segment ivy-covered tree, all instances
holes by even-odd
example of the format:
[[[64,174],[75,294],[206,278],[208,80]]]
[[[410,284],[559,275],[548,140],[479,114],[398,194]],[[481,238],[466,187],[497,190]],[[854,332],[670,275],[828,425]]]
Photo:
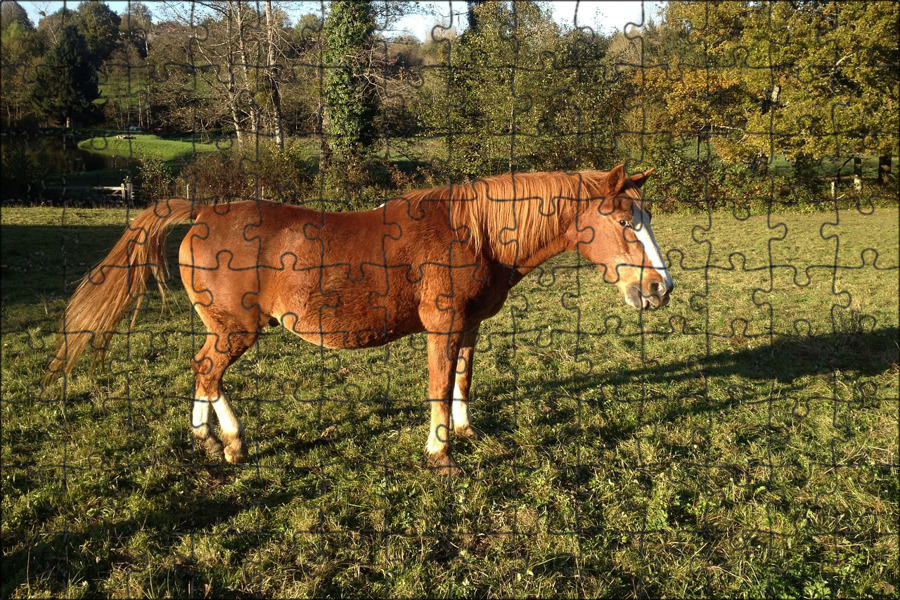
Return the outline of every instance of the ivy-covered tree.
[[[369,0],[340,0],[332,3],[324,27],[325,101],[323,127],[326,143],[325,168],[338,172],[359,172],[367,152],[377,138],[376,118],[379,113],[375,85],[367,79],[369,59],[373,44],[376,25],[373,9]]]
[[[99,97],[97,73],[90,53],[84,38],[73,25],[62,28],[57,44],[52,47],[36,70],[34,82],[29,93],[29,99],[36,113],[46,119],[57,124],[65,124],[68,120],[91,121],[96,115],[96,107],[93,102]]]

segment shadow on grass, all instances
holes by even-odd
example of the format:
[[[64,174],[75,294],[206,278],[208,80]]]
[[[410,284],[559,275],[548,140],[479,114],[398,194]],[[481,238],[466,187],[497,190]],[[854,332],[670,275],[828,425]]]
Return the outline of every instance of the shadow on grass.
[[[75,290],[75,284],[106,256],[126,230],[124,212],[122,225],[89,226],[83,225],[3,225],[0,237],[3,257],[0,273],[3,281],[2,298],[3,305],[9,307],[15,304],[36,304],[39,298],[68,298]],[[178,279],[177,261],[179,244],[189,229],[189,224],[175,226],[170,232],[166,249],[173,279]],[[133,209],[128,216],[133,219],[141,211]],[[175,287],[181,287],[180,280]]]
[[[204,597],[208,585],[222,585],[200,563],[203,559],[194,554],[194,548],[206,538],[224,536],[223,546],[234,556],[230,559],[244,568],[252,563],[255,549],[263,539],[280,533],[272,531],[244,531],[229,524],[241,513],[256,507],[263,511],[291,502],[293,493],[268,491],[237,503],[230,497],[211,497],[199,492],[193,497],[168,498],[154,509],[138,516],[121,506],[127,517],[112,524],[98,521],[95,527],[82,531],[4,531],[4,548],[20,547],[4,555],[0,591],[3,597],[9,597],[17,590],[22,593],[21,584],[30,584],[29,577],[37,577],[44,593],[62,596],[75,590],[87,597],[105,597],[109,591],[97,585],[109,581],[115,572],[127,581],[133,579],[140,582],[123,583],[117,592],[122,593],[127,587],[130,596],[136,597],[155,585],[165,590],[165,594],[176,597]],[[168,547],[173,550],[164,564],[153,563],[154,548]],[[257,597],[234,589],[223,590],[214,587],[218,594],[226,593],[228,597]]]
[[[654,417],[654,421],[669,421],[720,410],[743,403],[764,402],[769,398],[767,382],[779,382],[782,394],[796,393],[809,383],[803,378],[832,375],[850,381],[896,370],[899,356],[897,341],[900,332],[895,326],[877,330],[778,338],[773,345],[737,350],[727,350],[707,356],[688,356],[668,363],[634,367],[572,378],[543,378],[539,372],[521,372],[518,385],[528,391],[515,400],[520,403],[541,403],[543,410],[535,417],[538,424],[548,426],[559,439],[571,439],[578,434],[579,420],[572,407],[561,406],[554,400],[563,394],[577,393],[586,404],[608,408],[622,402],[640,402],[640,385],[652,384],[655,390],[668,389],[677,397],[678,387],[692,384],[705,387],[712,378],[725,384],[725,396],[700,398],[691,392],[691,402],[666,402],[663,415]],[[371,428],[370,415],[375,411],[385,420],[413,425],[427,423],[428,410],[424,402],[392,401],[374,397],[359,397],[353,401],[364,407],[345,416],[338,425],[342,431],[364,431]],[[479,385],[477,363],[472,401],[477,413],[475,424],[491,436],[510,437],[514,432],[506,402],[491,399],[507,391],[496,385]],[[280,451],[270,448],[261,452],[260,458],[269,458],[275,454],[288,454],[293,457],[292,464],[304,465],[318,451],[324,450],[329,460],[338,461],[345,458],[333,441],[318,437],[319,432],[300,425],[283,432],[286,443]],[[589,433],[610,448],[632,437],[645,423],[626,422],[612,414],[605,425]],[[517,454],[514,441],[508,439],[500,443],[508,449],[495,455],[491,463],[478,464],[479,479],[498,469],[503,469]],[[411,464],[385,464],[356,459],[357,467],[401,472]],[[473,442],[453,438],[459,460],[465,462],[467,451]],[[860,402],[876,396],[872,390],[858,389],[856,395]],[[597,399],[587,398],[600,384],[601,391]],[[422,388],[428,376],[423,372]],[[380,433],[391,432],[391,426]],[[659,400],[658,392],[651,399]],[[516,369],[514,361],[508,368]]]
[[[557,401],[561,396],[578,397],[583,404],[611,411],[604,426],[591,426],[586,435],[610,448],[633,437],[648,421],[635,423],[632,417],[617,418],[614,408],[622,404],[650,401],[664,401],[663,413],[653,416],[653,422],[670,422],[701,414],[720,411],[744,403],[763,403],[771,399],[770,383],[778,382],[780,397],[795,395],[809,385],[808,377],[818,376],[842,382],[854,395],[850,398],[841,397],[843,403],[878,401],[879,393],[875,382],[857,383],[858,379],[897,371],[900,355],[897,342],[900,332],[896,326],[876,330],[776,338],[773,345],[720,352],[706,356],[686,356],[664,364],[643,365],[564,378],[541,378],[542,373],[519,371],[518,386],[528,392],[518,396],[517,403],[540,405],[535,422],[550,428],[554,439],[576,439],[582,427],[575,408]],[[476,365],[473,404],[477,411],[476,425],[487,433],[506,437],[514,433],[505,402],[490,399],[506,391],[495,386],[478,386]],[[716,394],[697,394],[696,390],[708,390],[709,381],[714,379],[723,386]],[[511,460],[515,450],[511,447],[509,452],[499,457],[499,461]]]
[[[707,356],[693,357],[657,367],[619,370],[609,375],[603,382],[616,385],[638,380],[656,383],[671,383],[697,377],[728,377],[733,376],[759,381],[772,379],[786,384],[804,376],[828,374],[836,371],[854,371],[861,375],[869,376],[881,373],[897,365],[900,358],[900,348],[897,343],[899,331],[895,326],[867,331],[851,331],[809,336],[777,336],[773,344],[756,348],[721,352]]]

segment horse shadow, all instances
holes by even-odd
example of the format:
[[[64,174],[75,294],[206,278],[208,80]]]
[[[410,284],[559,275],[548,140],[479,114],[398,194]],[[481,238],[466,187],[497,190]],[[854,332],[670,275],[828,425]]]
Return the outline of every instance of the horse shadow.
[[[631,438],[648,423],[628,423],[617,421],[613,413],[604,425],[580,426],[574,402],[562,407],[561,397],[576,398],[582,406],[606,412],[623,403],[651,400],[663,401],[662,413],[654,417],[654,422],[668,422],[708,413],[715,413],[754,399],[761,386],[768,388],[777,383],[783,393],[799,392],[806,384],[803,378],[838,373],[844,378],[857,380],[854,397],[860,402],[878,396],[876,383],[861,380],[896,370],[900,361],[900,330],[894,326],[867,331],[843,332],[815,335],[774,337],[773,343],[754,348],[728,349],[706,355],[687,356],[667,363],[640,364],[615,370],[546,378],[543,373],[519,371],[518,386],[527,392],[516,401],[536,404],[545,424],[554,427],[562,438],[576,436],[579,427],[588,427],[587,435],[611,448]],[[472,406],[478,410],[477,424],[488,433],[505,437],[512,435],[513,429],[509,422],[509,411],[494,398],[506,390],[488,387],[472,387],[481,392],[473,398]],[[707,391],[710,380],[724,382],[723,389],[700,398],[689,392],[690,398],[677,399],[679,387],[683,390],[693,381]],[[643,384],[654,391],[637,400],[633,399],[635,387]],[[671,395],[661,397],[660,390]],[[744,384],[731,384],[736,379]]]
[[[578,418],[570,408],[560,408],[555,400],[562,395],[575,396],[594,409],[608,410],[618,402],[617,389],[641,383],[660,389],[673,389],[695,380],[705,385],[709,380],[727,381],[736,378],[747,382],[747,388],[773,381],[792,390],[805,377],[840,372],[845,376],[870,377],[897,368],[900,352],[897,342],[900,332],[895,326],[865,331],[797,336],[778,336],[769,344],[754,348],[728,349],[706,355],[688,356],[662,364],[640,364],[615,370],[562,377],[545,377],[543,372],[519,370],[518,386],[527,391],[515,401],[538,404],[548,414],[542,417],[547,424],[575,432]],[[498,396],[508,394],[503,384],[479,385],[476,365],[476,377],[472,389],[472,405],[477,414],[474,421],[487,435],[502,438],[509,437],[513,431],[505,401],[497,401]],[[731,386],[724,393],[698,401],[669,403],[663,410],[662,422],[726,409],[750,398],[754,390]],[[332,459],[341,457],[331,439],[311,437],[312,433],[295,426],[287,435],[293,441],[276,452],[293,455],[299,463],[315,449],[333,450]],[[373,397],[359,398],[386,418],[414,421],[420,414],[427,418],[427,407],[420,403]],[[603,428],[588,433],[613,446],[633,436],[642,425],[617,423],[613,416]],[[362,410],[348,417],[351,422],[338,424],[339,429],[355,430],[356,426],[363,427],[371,412]],[[513,447],[500,455],[497,460],[510,459],[515,452]],[[262,451],[261,458],[271,457],[277,450],[270,448]],[[474,442],[460,440],[455,442],[467,448]],[[515,360],[505,368],[516,370]]]

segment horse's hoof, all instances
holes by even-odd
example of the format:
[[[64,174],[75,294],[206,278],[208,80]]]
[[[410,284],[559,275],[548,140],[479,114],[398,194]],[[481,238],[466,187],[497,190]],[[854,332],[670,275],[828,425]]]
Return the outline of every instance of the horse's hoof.
[[[239,442],[237,443],[232,443],[224,448],[224,454],[226,462],[233,464],[240,464],[246,461],[247,457],[247,453],[244,444]]]
[[[447,452],[428,456],[428,468],[439,474],[449,476],[457,476],[463,474],[463,470]]]
[[[247,454],[246,447],[241,438],[237,437],[227,443],[224,448],[224,454],[226,462],[230,464],[239,464],[245,462],[247,458]]]
[[[469,425],[463,428],[458,428],[455,430],[455,434],[460,437],[469,439],[477,441],[482,440],[485,436],[483,432],[477,428],[471,425]]]
[[[213,435],[210,435],[205,438],[195,438],[196,443],[199,444],[209,458],[220,460],[223,457],[224,447],[221,441]]]

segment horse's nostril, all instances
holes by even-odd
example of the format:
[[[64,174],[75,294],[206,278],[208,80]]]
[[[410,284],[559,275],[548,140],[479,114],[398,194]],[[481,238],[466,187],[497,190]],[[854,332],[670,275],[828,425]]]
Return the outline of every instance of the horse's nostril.
[[[669,293],[672,289],[663,281],[652,281],[647,285],[646,292],[647,292],[646,301],[653,306],[658,307],[665,306],[669,300]]]

